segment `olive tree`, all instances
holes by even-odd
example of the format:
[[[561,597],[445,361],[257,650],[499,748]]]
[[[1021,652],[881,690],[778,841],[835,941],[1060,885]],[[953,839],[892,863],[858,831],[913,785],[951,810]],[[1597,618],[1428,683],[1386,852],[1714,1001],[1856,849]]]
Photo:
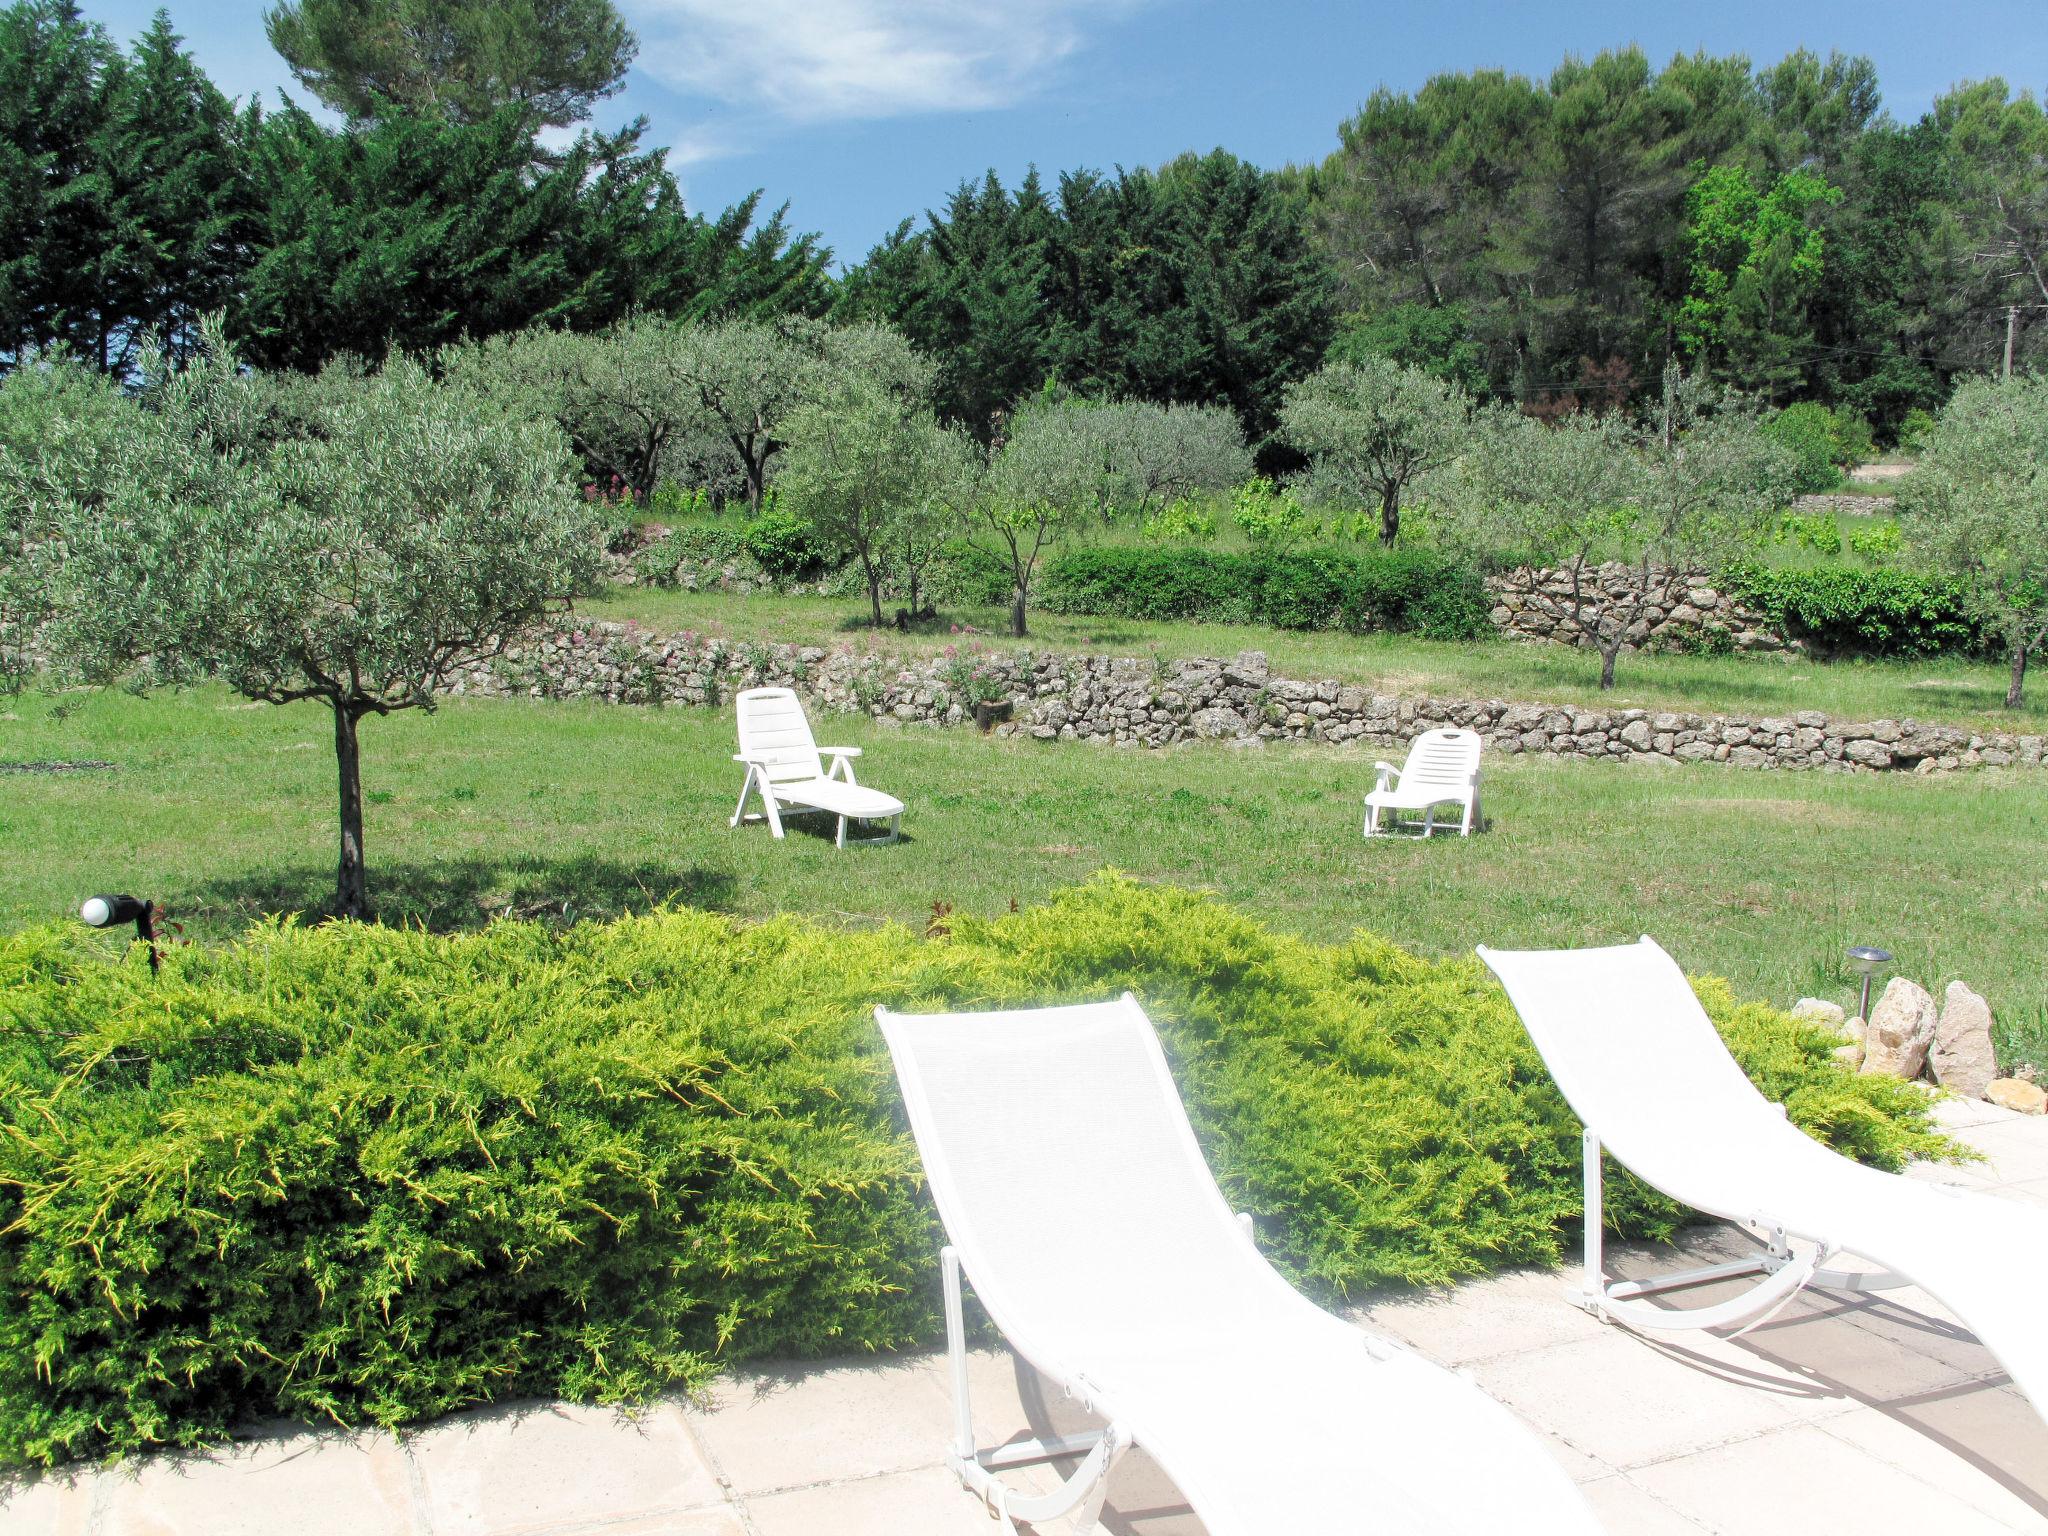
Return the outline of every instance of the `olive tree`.
[[[73,484],[62,518],[66,557],[53,578],[52,651],[88,682],[175,683],[215,677],[249,699],[278,704],[315,700],[331,712],[340,793],[336,915],[367,917],[359,728],[364,718],[410,708],[432,711],[442,681],[562,604],[596,576],[591,517],[574,493],[568,444],[553,424],[508,414],[463,386],[438,385],[418,364],[396,359],[374,374],[337,370],[286,392],[240,369],[217,329],[210,326],[201,352],[182,373],[158,369],[126,426],[110,474]]]
[[[602,332],[580,333],[541,327],[451,346],[442,352],[438,365],[449,383],[501,400],[510,408],[557,422],[589,470],[601,478],[614,478],[640,498],[650,494],[681,457],[689,457],[702,417],[689,374],[679,366],[676,324],[659,318],[635,317]]]
[[[510,408],[556,421],[593,473],[616,478],[638,496],[645,496],[680,466],[698,468],[714,479],[739,483],[750,511],[758,511],[794,415],[847,374],[869,379],[884,388],[921,395],[930,388],[931,367],[894,331],[874,324],[835,328],[804,317],[700,323],[638,315],[599,333],[576,333],[542,328],[445,349],[439,363],[446,379],[503,400]]]
[[[1450,463],[1469,438],[1471,400],[1447,381],[1380,356],[1368,355],[1357,362],[1332,362],[1289,390],[1280,418],[1284,438],[1314,459],[1317,484],[1361,504],[1379,506],[1381,545],[1391,547],[1399,535],[1401,498],[1416,481]]]
[[[1674,370],[1667,373],[1662,398],[1644,420],[1631,426],[1614,414],[1573,413],[1548,426],[1501,408],[1480,414],[1469,449],[1439,485],[1447,535],[1496,559],[1524,560],[1558,573],[1560,592],[1532,589],[1530,599],[1576,642],[1599,653],[1601,689],[1612,688],[1618,656],[1647,637],[1652,607],[1668,613],[1703,575],[1756,546],[1773,512],[1787,501],[1795,467],[1788,453],[1761,433],[1754,413],[1735,401],[1713,402]]]
[[[841,374],[862,375],[883,388],[919,394],[928,388],[930,368],[897,332],[875,324],[836,328],[800,316],[768,321],[737,320],[677,327],[673,334],[675,365],[699,430],[718,438],[729,448],[740,471],[750,512],[759,512],[768,484],[772,461],[788,445],[790,419]]]
[[[1130,400],[1075,407],[1077,427],[1094,437],[1103,468],[1098,500],[1106,522],[1122,517],[1142,517],[1158,505],[1208,492],[1222,492],[1243,482],[1252,472],[1253,462],[1234,412],[1215,406],[1154,403]]]
[[[2020,708],[2028,659],[2048,638],[2048,378],[2028,373],[2004,380],[1980,377],[1964,380],[1923,440],[1920,461],[1898,496],[1900,520],[1915,554],[1958,585],[1972,614],[2000,637],[2010,668],[2005,707]]]
[[[16,692],[38,667],[45,625],[51,616],[53,578],[64,557],[61,529],[70,486],[77,484],[91,496],[103,496],[112,481],[119,437],[133,409],[106,375],[58,353],[24,355],[13,370],[0,378],[0,688]]]
[[[1104,465],[1100,438],[1088,402],[1041,397],[1030,398],[1001,420],[985,465],[962,500],[960,514],[969,542],[1007,564],[1011,579],[1010,625],[1013,636],[1026,636],[1029,591],[1043,551],[1066,539],[1103,508]]]
[[[849,373],[790,418],[790,444],[778,480],[778,497],[812,527],[827,546],[860,562],[875,627],[884,624],[881,597],[883,578],[893,569],[906,581],[910,615],[918,613],[920,576],[941,545],[955,515],[958,495],[967,481],[970,449],[964,437],[940,425],[916,396],[882,386],[868,376]]]

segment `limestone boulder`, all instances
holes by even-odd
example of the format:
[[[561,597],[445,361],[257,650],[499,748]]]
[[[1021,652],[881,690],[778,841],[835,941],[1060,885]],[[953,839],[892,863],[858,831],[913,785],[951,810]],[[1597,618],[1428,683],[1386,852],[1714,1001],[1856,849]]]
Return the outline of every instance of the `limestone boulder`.
[[[1984,1097],[1990,1102],[2021,1113],[2038,1115],[2048,1111],[2048,1090],[2044,1090],[2039,1084],[2019,1078],[2000,1078],[1988,1085]]]
[[[1865,1057],[1860,1070],[1866,1074],[1883,1074],[1910,1080],[1921,1075],[1936,1033],[1939,1016],[1933,997],[1924,988],[1904,977],[1894,977],[1870,1013],[1864,1039]]]
[[[1928,1060],[1933,1077],[1940,1085],[1968,1098],[1981,1098],[1998,1075],[1992,1037],[1993,1016],[1986,1000],[1960,981],[1953,981],[1947,986]]]
[[[1235,710],[1219,706],[1196,711],[1189,722],[1197,736],[1206,739],[1230,739],[1242,737],[1246,734],[1244,722]]]
[[[1790,1011],[1794,1018],[1812,1022],[1824,1028],[1839,1031],[1846,1022],[1846,1011],[1838,1004],[1818,998],[1807,997],[1797,1000]]]

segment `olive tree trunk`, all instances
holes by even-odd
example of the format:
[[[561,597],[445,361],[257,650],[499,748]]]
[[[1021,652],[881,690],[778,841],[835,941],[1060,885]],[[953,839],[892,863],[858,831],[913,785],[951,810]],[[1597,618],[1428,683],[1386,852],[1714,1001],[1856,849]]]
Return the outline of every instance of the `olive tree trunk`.
[[[365,862],[363,855],[363,820],[358,725],[363,712],[347,700],[336,700],[333,705],[339,790],[340,833],[335,912],[338,918],[362,920],[369,916]]]
[[[2009,709],[2021,708],[2025,673],[2029,657],[2029,646],[2023,642],[2014,645],[2011,651],[2009,684],[2005,699],[2005,707]]]
[[[1395,545],[1399,531],[1400,517],[1399,504],[1400,486],[1390,483],[1382,487],[1380,517],[1380,542],[1383,548],[1391,549]]]

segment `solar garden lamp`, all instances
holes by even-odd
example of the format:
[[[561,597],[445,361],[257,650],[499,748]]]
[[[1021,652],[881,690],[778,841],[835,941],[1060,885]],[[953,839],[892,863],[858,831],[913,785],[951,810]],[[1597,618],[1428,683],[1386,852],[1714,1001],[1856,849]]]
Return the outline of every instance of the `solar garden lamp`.
[[[1869,945],[1858,945],[1848,949],[1847,954],[1852,970],[1861,975],[1861,998],[1859,1016],[1867,1021],[1869,1016],[1869,996],[1873,977],[1891,965],[1894,957],[1889,951]]]
[[[153,902],[123,895],[94,895],[81,904],[79,915],[87,925],[97,928],[107,928],[122,923],[133,922],[139,940],[148,946],[151,969],[154,973],[160,966],[160,955],[156,945],[155,916],[156,910]]]

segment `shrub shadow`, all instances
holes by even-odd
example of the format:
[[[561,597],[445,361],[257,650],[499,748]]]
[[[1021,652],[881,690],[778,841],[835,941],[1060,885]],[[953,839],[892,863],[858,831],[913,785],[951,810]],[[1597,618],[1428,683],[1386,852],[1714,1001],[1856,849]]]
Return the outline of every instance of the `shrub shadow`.
[[[371,863],[368,888],[374,920],[389,925],[421,926],[432,932],[470,931],[506,916],[564,926],[582,921],[604,920],[669,904],[720,912],[735,911],[738,882],[729,871],[585,857],[568,858],[451,859],[425,863]],[[234,927],[274,914],[296,914],[308,921],[325,921],[333,912],[334,872],[331,864],[259,872],[213,880],[172,895],[165,905],[172,918],[212,926]]]

